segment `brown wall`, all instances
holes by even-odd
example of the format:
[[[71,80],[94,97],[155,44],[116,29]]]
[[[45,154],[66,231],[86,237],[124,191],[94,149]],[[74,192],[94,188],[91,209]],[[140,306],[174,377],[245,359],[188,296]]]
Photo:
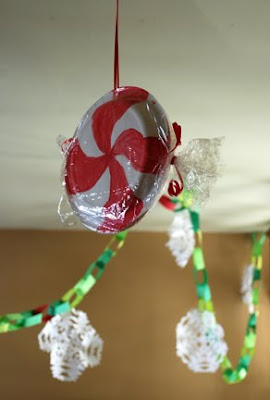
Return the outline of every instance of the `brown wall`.
[[[0,336],[0,368],[1,400],[27,399],[32,400],[179,400],[200,399],[217,400],[251,399],[270,400],[270,348],[269,329],[270,325],[269,282],[269,241],[265,247],[264,286],[262,291],[257,350],[248,377],[244,383],[229,387],[222,382],[220,371],[213,375],[196,375],[189,371],[175,355],[175,327],[181,316],[197,305],[191,269],[179,270],[164,244],[167,238],[165,234],[134,233],[129,236],[124,248],[108,267],[107,271],[79,308],[87,312],[92,323],[105,342],[102,365],[97,368],[86,370],[77,383],[62,383],[50,378],[49,355],[38,349],[37,336],[40,326]],[[1,252],[0,313],[20,311],[57,299],[82,275],[89,263],[100,254],[109,237],[82,232],[1,231],[0,236]],[[210,273],[210,281],[219,322],[224,326],[232,360],[236,361],[239,354],[246,321],[246,311],[240,300],[239,289],[242,268],[249,262],[250,254],[249,237],[244,235],[206,235],[204,240],[206,260]]]

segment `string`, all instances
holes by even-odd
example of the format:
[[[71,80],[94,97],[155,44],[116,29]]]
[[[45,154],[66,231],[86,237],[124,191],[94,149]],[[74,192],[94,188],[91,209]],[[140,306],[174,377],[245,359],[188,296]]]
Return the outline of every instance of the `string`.
[[[114,59],[114,90],[118,88],[119,88],[119,54],[118,35],[118,28],[119,10],[119,0],[116,0],[116,15],[115,34],[115,40]]]

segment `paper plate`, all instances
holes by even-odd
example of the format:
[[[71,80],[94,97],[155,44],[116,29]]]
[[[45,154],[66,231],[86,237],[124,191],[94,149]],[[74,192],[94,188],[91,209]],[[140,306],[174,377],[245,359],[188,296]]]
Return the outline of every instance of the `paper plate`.
[[[166,182],[176,141],[172,126],[168,119],[164,110],[155,98],[145,90],[135,87],[122,87],[114,91],[108,93],[95,103],[87,112],[80,122],[68,149],[66,156],[66,161],[64,175],[67,195],[72,208],[83,224],[89,229],[103,233],[114,233],[128,229],[137,222],[152,208],[159,196]]]

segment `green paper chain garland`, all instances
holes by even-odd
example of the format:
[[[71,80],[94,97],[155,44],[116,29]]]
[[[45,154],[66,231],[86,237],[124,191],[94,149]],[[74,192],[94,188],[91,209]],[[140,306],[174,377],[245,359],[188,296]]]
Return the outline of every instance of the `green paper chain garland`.
[[[103,274],[108,263],[114,257],[124,244],[128,232],[124,231],[117,234],[113,237],[97,260],[91,264],[82,278],[67,292],[63,295],[61,299],[54,302],[49,305],[43,305],[25,312],[17,313],[10,313],[0,316],[0,333],[8,332],[34,326],[49,321],[54,315],[65,313],[69,311],[80,303],[88,292],[90,291]]]
[[[124,244],[126,236],[128,232],[124,231],[114,236],[106,247],[98,259],[90,265],[83,277],[68,291],[58,300],[48,305],[43,305],[25,312],[17,313],[10,313],[0,316],[0,333],[8,332],[37,325],[49,321],[53,316],[67,312],[79,304],[102,276],[109,261],[114,257]],[[254,267],[252,286],[252,301],[253,309],[249,314],[245,336],[240,358],[235,370],[226,355],[221,363],[222,375],[225,382],[229,384],[238,383],[242,381],[247,375],[248,369],[255,351],[257,323],[259,312],[259,299],[262,265],[262,249],[267,235],[263,232],[258,239],[256,234],[252,234],[252,239],[253,245],[251,262]],[[198,300],[198,308],[201,312],[206,311],[214,312],[214,306],[212,300],[211,291],[208,281],[208,274],[205,264],[202,246],[202,233],[200,229],[200,220],[199,213],[190,209],[181,199],[170,200],[175,205],[173,212],[180,212],[185,209],[189,211],[194,232],[197,238],[197,244],[193,251],[193,268],[194,278]]]
[[[249,367],[255,351],[256,341],[257,322],[259,314],[259,297],[261,284],[262,258],[262,250],[266,237],[266,233],[261,233],[257,238],[258,234],[252,233],[252,241],[253,245],[252,250],[251,264],[254,266],[254,270],[252,284],[252,311],[249,311],[249,315],[243,345],[238,363],[234,370],[227,356],[224,357],[220,365],[223,372],[222,375],[224,381],[228,384],[238,383],[244,380],[247,375]],[[181,197],[177,199],[170,199],[175,206],[173,212],[180,212],[185,209],[189,211],[193,228],[197,243],[193,251],[193,270],[194,278],[198,300],[198,308],[200,312],[209,311],[215,314],[211,291],[208,281],[208,274],[205,264],[202,246],[202,233],[200,229],[200,218],[199,213],[190,209],[183,201]]]

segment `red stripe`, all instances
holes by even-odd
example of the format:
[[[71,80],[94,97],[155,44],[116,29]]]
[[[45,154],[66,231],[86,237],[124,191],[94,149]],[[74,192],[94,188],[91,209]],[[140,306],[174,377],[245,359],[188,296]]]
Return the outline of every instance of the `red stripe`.
[[[82,150],[79,143],[78,139],[75,139],[71,145],[67,156],[66,171],[65,181],[66,183],[66,189],[68,194],[74,194],[84,192],[94,187],[97,182],[103,174],[108,166],[109,158],[105,155],[98,157],[88,157]]]
[[[114,99],[103,104],[93,113],[92,120],[92,127],[93,135],[99,149],[104,153],[108,154],[111,150],[111,138],[113,130],[115,125],[128,110],[132,105],[138,104],[147,100],[149,93],[142,89],[135,87],[128,87],[123,90],[120,89],[116,91],[116,95]]]
[[[134,169],[143,173],[159,174],[161,169],[166,162],[167,158],[167,152],[166,148],[159,138],[153,137],[143,137],[141,133],[136,130],[132,128],[121,133],[116,142],[113,148],[113,155],[124,155],[129,161]]]

